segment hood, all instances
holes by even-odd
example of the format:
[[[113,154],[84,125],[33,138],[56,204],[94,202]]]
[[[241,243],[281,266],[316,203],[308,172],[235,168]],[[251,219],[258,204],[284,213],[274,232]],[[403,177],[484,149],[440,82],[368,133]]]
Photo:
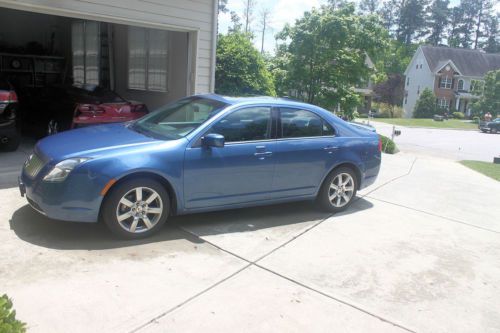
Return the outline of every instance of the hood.
[[[128,129],[124,123],[114,124],[93,126],[67,131],[44,138],[37,143],[35,150],[48,159],[57,161],[73,157],[91,157],[107,151],[136,146],[152,144],[163,142]]]

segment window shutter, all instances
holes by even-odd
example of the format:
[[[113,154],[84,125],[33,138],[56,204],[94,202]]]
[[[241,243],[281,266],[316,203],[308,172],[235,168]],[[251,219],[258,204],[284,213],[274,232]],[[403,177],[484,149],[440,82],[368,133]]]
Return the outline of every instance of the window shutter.
[[[452,82],[451,89],[454,89],[455,85],[455,80],[453,77]]]
[[[441,87],[442,78],[440,76],[439,78],[439,82],[438,87]]]

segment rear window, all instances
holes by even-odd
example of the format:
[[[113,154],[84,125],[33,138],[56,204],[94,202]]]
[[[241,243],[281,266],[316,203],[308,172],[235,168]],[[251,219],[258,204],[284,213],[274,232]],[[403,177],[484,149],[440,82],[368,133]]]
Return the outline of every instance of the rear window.
[[[280,108],[281,120],[281,130],[282,138],[310,137],[321,136],[334,135],[334,131],[331,125],[324,121],[321,117],[310,111],[290,108]]]

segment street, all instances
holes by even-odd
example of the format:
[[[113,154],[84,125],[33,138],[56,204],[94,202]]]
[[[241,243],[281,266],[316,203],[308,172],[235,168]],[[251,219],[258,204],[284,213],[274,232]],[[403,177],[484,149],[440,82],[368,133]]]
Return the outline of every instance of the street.
[[[500,134],[495,134],[483,133],[479,131],[420,128],[396,126],[396,129],[400,129],[402,133],[398,136],[394,140],[401,151],[456,160],[478,160],[492,162],[494,156],[500,156]],[[378,133],[391,137],[393,125],[375,121],[370,120],[370,124],[376,128]]]

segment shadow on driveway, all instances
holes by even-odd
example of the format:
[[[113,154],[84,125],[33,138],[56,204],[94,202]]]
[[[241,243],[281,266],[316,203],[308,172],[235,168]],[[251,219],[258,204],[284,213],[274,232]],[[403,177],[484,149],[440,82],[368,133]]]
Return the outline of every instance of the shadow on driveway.
[[[237,232],[248,232],[262,229],[326,219],[332,214],[323,212],[312,202],[296,202],[285,204],[238,209],[207,213],[203,213],[171,217],[166,226],[156,234],[146,239],[129,241],[115,239],[103,223],[82,223],[52,220],[36,212],[27,205],[20,208],[14,212],[10,221],[10,227],[20,239],[38,246],[62,250],[98,250],[128,247],[137,245],[162,242],[180,239],[184,239],[195,244],[205,243],[200,237],[217,234],[223,234]],[[334,216],[350,214],[373,207],[372,203],[362,198],[358,198],[349,209]],[[178,228],[180,227],[188,230],[193,228],[198,237]]]

